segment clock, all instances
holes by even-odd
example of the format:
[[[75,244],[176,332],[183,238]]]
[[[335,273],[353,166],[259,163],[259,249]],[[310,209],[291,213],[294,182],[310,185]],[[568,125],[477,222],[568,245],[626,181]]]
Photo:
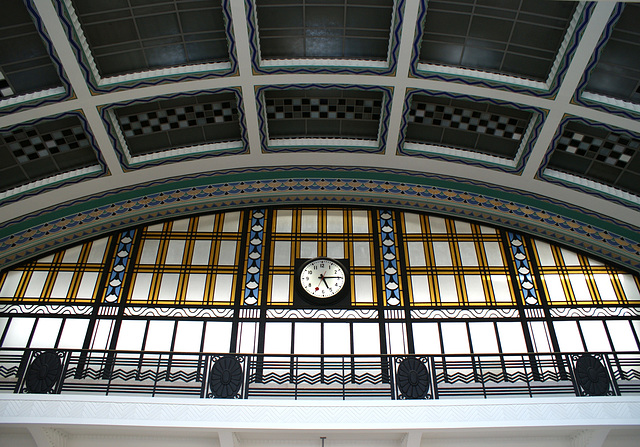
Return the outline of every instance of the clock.
[[[296,287],[300,296],[304,299],[315,304],[333,304],[342,299],[348,291],[348,271],[344,264],[338,260],[325,257],[321,257],[302,261],[296,271]]]

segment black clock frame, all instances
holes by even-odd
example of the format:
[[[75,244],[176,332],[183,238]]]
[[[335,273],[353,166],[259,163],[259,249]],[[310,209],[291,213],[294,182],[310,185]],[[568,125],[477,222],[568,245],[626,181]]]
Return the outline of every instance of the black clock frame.
[[[350,297],[351,288],[350,283],[349,263],[347,259],[337,259],[324,256],[307,259],[299,258],[295,260],[294,279],[294,289],[296,297],[307,303],[322,307],[332,306]],[[335,296],[324,298],[318,298],[308,293],[302,286],[300,279],[301,274],[307,264],[319,260],[326,260],[334,262],[342,268],[345,274],[345,280],[343,288]]]

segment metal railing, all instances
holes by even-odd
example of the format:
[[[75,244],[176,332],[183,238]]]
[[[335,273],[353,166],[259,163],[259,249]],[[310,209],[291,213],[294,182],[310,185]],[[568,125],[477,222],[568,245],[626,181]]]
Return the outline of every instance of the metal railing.
[[[0,392],[17,393],[83,394],[92,393],[107,395],[132,394],[155,396],[179,396],[199,398],[260,398],[405,399],[486,398],[560,395],[589,396],[639,394],[640,390],[640,352],[485,354],[435,355],[299,355],[184,353],[159,352],[16,349],[1,349],[0,354]]]

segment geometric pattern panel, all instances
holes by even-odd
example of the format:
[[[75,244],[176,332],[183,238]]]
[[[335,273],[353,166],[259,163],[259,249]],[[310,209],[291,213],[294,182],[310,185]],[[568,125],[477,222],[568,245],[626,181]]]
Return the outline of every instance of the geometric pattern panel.
[[[599,55],[594,55],[598,60],[589,75],[588,82],[585,89],[588,91],[635,103],[640,103],[640,56],[640,36],[637,31],[637,25],[640,21],[640,5],[630,4],[624,4],[624,8],[602,50]]]
[[[578,2],[538,0],[525,0],[517,2],[493,2],[485,0],[477,0],[433,1],[429,0],[427,7],[425,30],[421,42],[419,59],[421,63],[440,64],[478,69],[525,77],[541,81],[546,81]]]
[[[528,124],[532,117],[531,113],[512,108],[455,99],[433,97],[422,95],[416,95],[412,98],[408,119],[408,125],[406,138],[408,142],[435,144],[459,148],[469,149],[474,151],[505,158],[514,158],[517,152]]]
[[[79,118],[74,115],[62,118],[45,120],[35,124],[15,128],[11,130],[0,130],[0,190],[4,190],[58,174],[98,164],[97,156],[90,140],[90,136],[86,132]]]
[[[170,149],[212,143],[241,140],[241,131],[236,96],[232,93],[219,93],[189,97],[169,99],[115,108],[114,112],[117,117],[131,155],[140,155]]]
[[[547,167],[578,176],[637,194],[640,194],[640,135],[621,132],[575,120],[569,120],[562,129],[560,136],[557,140]]]
[[[28,10],[23,0],[3,0],[0,21],[0,89],[2,93],[0,97],[30,93],[60,86],[62,85],[57,66],[53,62]]]
[[[394,0],[374,0],[351,2],[344,0],[333,1],[326,4],[322,2],[283,2],[279,0],[256,0],[256,7],[261,57],[269,59],[312,58],[387,60],[394,4]]]
[[[269,135],[272,138],[311,137],[338,137],[372,139],[377,139],[382,107],[383,96],[381,92],[347,90],[303,90],[265,91],[265,97]]]
[[[133,2],[118,0],[107,2],[98,2],[90,0],[71,0],[99,72],[103,76],[109,76],[174,66],[224,61],[229,60],[229,55],[223,10],[220,0],[208,0],[195,2],[183,0],[137,0]]]

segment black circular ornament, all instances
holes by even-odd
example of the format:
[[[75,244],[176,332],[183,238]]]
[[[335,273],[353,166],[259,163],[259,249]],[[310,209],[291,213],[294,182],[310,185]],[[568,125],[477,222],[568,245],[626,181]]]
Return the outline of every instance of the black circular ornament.
[[[215,398],[234,398],[238,393],[242,384],[242,378],[243,374],[241,366],[237,359],[231,356],[225,356],[217,360],[214,364],[209,374],[209,388]]]
[[[58,381],[62,373],[62,367],[59,356],[52,352],[41,352],[35,356],[28,368],[26,374],[26,390],[28,393],[41,394],[45,394],[50,392]]]
[[[575,366],[575,371],[577,382],[587,395],[592,396],[602,396],[608,393],[610,385],[610,380],[607,371],[600,361],[595,357],[588,354],[584,354],[577,359]]]
[[[426,397],[429,387],[430,381],[427,369],[423,362],[415,358],[407,358],[401,361],[397,369],[396,378],[397,384],[401,394],[406,399],[422,399]]]

